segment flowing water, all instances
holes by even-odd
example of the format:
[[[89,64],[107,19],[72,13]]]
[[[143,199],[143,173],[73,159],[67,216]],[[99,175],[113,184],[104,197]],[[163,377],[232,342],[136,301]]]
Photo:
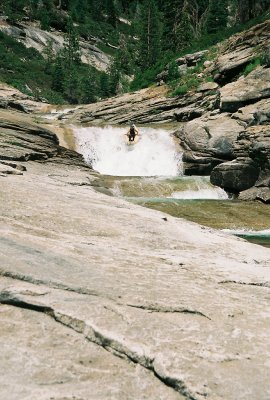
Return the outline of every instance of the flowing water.
[[[181,217],[211,227],[224,230],[259,244],[270,247],[270,209],[262,203],[245,202],[229,199],[227,194],[222,189],[212,186],[208,177],[191,176],[183,176],[182,154],[178,149],[177,143],[169,130],[162,128],[139,128],[141,134],[138,143],[128,146],[125,141],[127,129],[122,127],[102,126],[104,127],[93,127],[73,128],[75,135],[77,149],[84,157],[87,163],[91,164],[94,170],[100,173],[98,186],[106,188],[115,196],[121,197],[140,205],[160,210],[177,217]]]

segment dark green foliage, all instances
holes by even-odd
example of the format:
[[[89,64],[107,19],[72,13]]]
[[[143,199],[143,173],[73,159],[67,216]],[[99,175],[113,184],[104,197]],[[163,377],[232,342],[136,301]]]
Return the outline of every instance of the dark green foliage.
[[[263,61],[263,59],[264,58],[258,57],[256,58],[246,66],[244,71],[243,74],[245,76],[246,76],[256,68],[261,65],[262,65]]]
[[[139,30],[138,34],[139,40],[139,53],[138,62],[141,67],[145,68],[150,67],[155,64],[158,60],[160,55],[161,49],[161,37],[162,33],[161,18],[159,11],[154,0],[144,0],[142,7],[139,24]]]
[[[214,33],[223,29],[227,26],[228,18],[228,0],[210,0],[209,5],[208,17],[206,22],[206,26],[207,32],[212,33]]]
[[[194,82],[194,76],[188,76],[189,82],[178,76],[178,68],[174,60],[181,55],[208,48],[233,34],[267,18],[266,12],[270,5],[269,0],[84,0],[0,0],[0,14],[6,15],[10,23],[18,23],[29,20],[40,24],[41,28],[47,30],[61,30],[65,35],[64,49],[56,55],[49,42],[43,54],[44,58],[34,49],[27,49],[19,43],[0,33],[0,80],[7,82],[36,97],[44,97],[51,101],[59,103],[66,101],[75,103],[82,102],[91,102],[117,94],[130,89],[135,90],[155,83],[157,74],[168,68],[167,82],[179,93],[195,88],[198,82]],[[79,38],[94,44],[114,58],[107,73],[101,73],[90,67],[82,64],[79,43]],[[261,60],[261,65],[270,65],[270,57],[268,53]],[[257,65],[255,61],[249,65],[244,73],[248,73]],[[132,74],[136,76],[129,89],[128,83]]]

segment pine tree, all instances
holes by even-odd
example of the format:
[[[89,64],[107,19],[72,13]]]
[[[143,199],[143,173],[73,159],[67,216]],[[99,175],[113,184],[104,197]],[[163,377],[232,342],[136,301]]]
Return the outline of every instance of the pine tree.
[[[110,88],[109,77],[105,72],[101,74],[100,79],[100,93],[103,98],[109,97],[110,93]]]
[[[68,69],[69,68],[73,68],[74,65],[79,64],[80,64],[81,60],[81,54],[79,42],[79,38],[77,32],[76,32],[71,18],[69,18],[67,24],[67,32],[65,36],[64,45],[63,55],[64,61]]]
[[[98,95],[99,89],[96,82],[96,77],[92,69],[89,68],[89,70],[87,76],[83,78],[80,82],[80,91],[81,93],[80,98],[80,102],[84,104],[87,104],[96,102]]]
[[[62,93],[64,88],[64,72],[63,63],[62,59],[60,55],[57,55],[54,66],[52,76],[52,89],[58,92]]]
[[[113,0],[107,0],[106,2],[106,6],[107,22],[113,26],[114,27],[116,27],[117,23],[117,21],[116,10],[115,5]]]
[[[70,103],[74,104],[78,103],[79,95],[79,90],[80,88],[78,71],[75,65],[72,65],[66,72],[65,70],[64,81],[64,92],[65,96],[68,100]]]
[[[167,0],[161,4],[161,9],[163,13],[164,17],[164,45],[165,49],[169,49],[175,52],[178,46],[178,27],[181,22],[184,0]]]
[[[45,66],[45,72],[50,73],[51,73],[54,65],[54,55],[53,46],[53,42],[50,38],[50,40],[48,40],[47,44],[43,52],[46,61]]]
[[[161,17],[158,9],[154,0],[145,0],[142,7],[142,11],[140,25],[140,32],[138,32],[139,40],[139,57],[138,62],[141,67],[146,68],[150,67],[156,63],[160,55],[161,51],[161,44],[162,30]]]
[[[209,3],[209,10],[208,17],[206,23],[206,28],[209,33],[214,33],[227,26],[228,22],[228,7],[229,3],[228,0],[210,0]]]

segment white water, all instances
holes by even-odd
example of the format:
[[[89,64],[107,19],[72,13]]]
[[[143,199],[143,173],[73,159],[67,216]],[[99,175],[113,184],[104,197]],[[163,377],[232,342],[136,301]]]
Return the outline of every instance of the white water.
[[[96,127],[78,128],[74,127],[74,131],[77,143],[77,151],[83,155],[86,162],[92,165],[93,169],[105,175],[124,176],[176,176],[182,174],[182,169],[181,154],[177,152],[175,143],[169,132],[162,129],[144,128],[139,129],[141,134],[140,139],[137,144],[129,146],[125,144],[124,135],[127,131],[127,128],[107,126],[105,127]]]

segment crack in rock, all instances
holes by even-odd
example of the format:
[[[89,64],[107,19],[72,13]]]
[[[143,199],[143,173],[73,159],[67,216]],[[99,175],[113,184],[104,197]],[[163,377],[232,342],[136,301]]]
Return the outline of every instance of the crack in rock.
[[[199,311],[185,308],[186,307],[169,307],[158,305],[143,305],[127,304],[127,306],[134,308],[140,309],[151,312],[164,313],[177,313],[192,314],[201,316],[211,320],[211,318]]]
[[[249,282],[241,281],[229,280],[226,280],[218,282],[218,284],[236,284],[241,285],[254,286],[270,288],[270,282]]]
[[[113,300],[109,297],[107,297],[102,295],[95,291],[78,287],[78,288],[74,287],[70,287],[60,283],[33,278],[33,277],[17,273],[14,273],[10,271],[5,271],[0,269],[0,276],[33,284],[46,286],[54,289],[58,289],[79,294],[83,294],[85,295],[98,297],[106,299]]]
[[[0,294],[0,304],[8,305],[29,310],[43,313],[50,316],[56,321],[81,334],[88,340],[103,348],[112,354],[128,361],[139,365],[152,372],[154,376],[167,386],[173,389],[188,400],[199,400],[188,389],[185,383],[180,379],[168,376],[163,373],[159,373],[157,369],[154,365],[155,358],[145,353],[143,348],[138,347],[134,349],[130,348],[119,341],[118,338],[114,338],[107,332],[102,331],[88,321],[86,322],[77,318],[72,317],[56,311],[51,307],[36,303],[27,302],[7,291],[2,291]]]

